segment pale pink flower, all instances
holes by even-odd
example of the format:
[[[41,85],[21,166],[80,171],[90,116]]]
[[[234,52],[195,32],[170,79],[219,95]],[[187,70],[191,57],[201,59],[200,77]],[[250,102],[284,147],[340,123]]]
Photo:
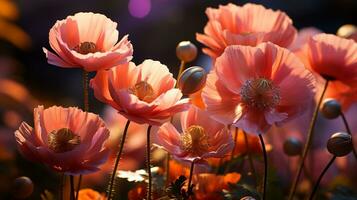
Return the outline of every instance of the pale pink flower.
[[[248,3],[241,7],[230,3],[224,6],[220,5],[218,9],[212,8],[207,8],[206,13],[208,17],[208,22],[204,29],[204,34],[197,34],[196,37],[198,41],[207,46],[208,47],[203,49],[203,52],[214,58],[219,57],[227,46],[234,45],[242,45],[255,46],[263,42],[269,41],[283,47],[288,47],[293,41],[297,32],[292,23],[292,21],[284,12],[271,10],[259,5]]]
[[[232,124],[250,133],[261,133],[265,132],[274,124],[280,124],[304,112],[306,107],[311,104],[315,89],[314,85],[315,83],[313,75],[304,66],[296,56],[288,50],[280,47],[271,43],[264,43],[254,47],[235,45],[226,48],[225,52],[216,60],[215,68],[208,76],[206,86],[203,90],[202,95],[207,110],[211,117],[224,124]]]
[[[231,151],[234,145],[231,133],[227,127],[210,118],[207,113],[193,106],[189,110],[181,114],[181,124],[182,132],[180,133],[171,123],[167,122],[161,126],[155,135],[155,142],[157,146],[166,150],[177,159],[182,161],[191,162],[195,161],[200,163],[205,162],[204,160],[208,158],[215,157],[221,158]]]
[[[329,81],[329,85],[326,96],[335,98],[339,100],[343,103],[343,108],[347,109],[351,104],[357,100],[356,92],[357,82],[357,43],[351,39],[346,39],[330,34],[319,34],[312,37],[308,43],[307,46],[299,55],[306,65],[309,68],[313,71]]]
[[[157,61],[149,60],[145,60],[143,63],[137,66],[132,62],[112,68],[106,71],[98,71],[97,75],[90,82],[91,87],[94,89],[94,94],[97,99],[112,106],[121,114],[130,120],[140,124],[145,123],[152,125],[160,125],[176,113],[187,109],[189,103],[188,99],[181,99],[182,93],[179,89],[175,89],[176,80],[174,79],[166,66]]]
[[[106,161],[109,154],[109,149],[103,146],[109,136],[109,131],[99,116],[92,113],[88,113],[73,107],[66,108],[54,106],[46,109],[42,106],[38,106],[34,111],[34,129],[24,121],[15,133],[16,140],[20,151],[26,158],[30,160],[44,163],[56,171],[62,172],[73,175],[90,173],[99,170],[98,166],[102,164]]]
[[[45,48],[43,50],[48,60],[48,63],[61,67],[68,68],[82,68],[86,71],[96,71],[102,69],[108,69],[117,65],[127,63],[132,59],[133,47],[128,39],[128,35],[124,36],[118,43],[119,32],[116,30],[117,24],[102,14],[88,13],[80,12],[63,20],[57,21],[51,29],[49,33],[49,41],[51,48],[55,51],[56,55]]]

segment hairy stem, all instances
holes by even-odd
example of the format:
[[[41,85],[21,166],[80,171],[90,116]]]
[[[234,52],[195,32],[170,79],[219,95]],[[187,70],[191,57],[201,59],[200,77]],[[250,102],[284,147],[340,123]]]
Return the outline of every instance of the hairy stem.
[[[352,132],[350,128],[346,118],[343,112],[341,112],[341,117],[346,128],[348,134],[350,134],[352,138],[352,133]],[[352,141],[352,146],[353,146],[352,150],[355,158],[357,159],[357,152],[353,144],[353,138]]]
[[[263,187],[263,200],[267,199],[266,198],[266,193],[267,181],[268,165],[267,158],[267,154],[265,146],[264,140],[261,134],[259,134],[260,141],[262,146],[264,159],[264,170]]]
[[[148,185],[147,196],[147,200],[151,200],[152,181],[151,172],[151,158],[150,160],[151,154],[151,149],[150,134],[152,126],[150,125],[149,124],[147,131],[147,147],[146,152],[147,150],[147,165],[148,181]]]

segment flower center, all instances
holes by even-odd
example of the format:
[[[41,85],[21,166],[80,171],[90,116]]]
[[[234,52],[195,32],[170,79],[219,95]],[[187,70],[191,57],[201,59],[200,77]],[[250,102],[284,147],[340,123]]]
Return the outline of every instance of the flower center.
[[[76,51],[81,54],[85,54],[94,53],[98,51],[96,47],[96,44],[92,42],[84,42],[82,43],[81,43],[73,48]]]
[[[247,80],[243,85],[240,92],[241,98],[243,103],[247,106],[254,109],[262,110],[271,109],[275,107],[280,101],[280,93],[279,88],[278,88],[274,85],[272,81],[264,78],[259,78],[257,79],[251,80]]]
[[[203,127],[196,125],[191,125],[181,136],[181,149],[195,156],[200,156],[205,153],[208,152],[210,146],[208,142],[208,136],[207,136]]]
[[[66,128],[61,128],[61,129],[50,132],[48,136],[48,147],[56,153],[61,153],[73,150],[75,147],[81,143],[80,136],[77,135],[73,133],[70,129]]]
[[[130,92],[135,95],[140,99],[138,100],[144,101],[149,103],[153,101],[155,98],[155,92],[151,85],[145,81],[140,81],[142,82],[139,82],[133,87],[129,89],[129,93]]]

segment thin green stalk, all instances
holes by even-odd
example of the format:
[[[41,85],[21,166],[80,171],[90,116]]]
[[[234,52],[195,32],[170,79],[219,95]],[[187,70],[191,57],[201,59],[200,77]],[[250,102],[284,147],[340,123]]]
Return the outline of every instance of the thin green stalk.
[[[326,80],[323,90],[320,97],[317,105],[313,114],[312,121],[311,120],[309,131],[307,136],[307,140],[304,147],[302,157],[299,164],[298,170],[294,179],[289,195],[288,200],[292,200],[295,194],[295,193],[300,176],[301,176],[302,170],[304,167],[304,163],[307,156],[308,151],[312,143],[314,133],[314,129],[316,122],[318,114],[319,109],[321,105],[323,98],[324,95],[328,86],[329,80]]]
[[[264,140],[261,134],[259,134],[260,141],[262,146],[264,159],[264,170],[263,187],[263,200],[267,199],[266,198],[266,193],[267,181],[268,165],[267,158],[267,154],[265,146]]]
[[[344,124],[346,128],[348,134],[351,135],[352,138],[352,132],[350,128],[346,118],[343,112],[340,113],[342,114],[340,114],[342,118]],[[354,145],[353,144],[353,138],[352,140],[352,146],[353,146],[352,150],[355,158],[357,159],[357,152]]]
[[[123,149],[125,142],[126,137],[130,123],[130,120],[127,120],[124,130],[121,140],[121,141],[115,162],[111,177],[109,184],[108,191],[107,190],[109,200],[113,198],[113,187],[116,179],[115,179],[117,171],[119,164],[120,159],[123,151]]]
[[[150,160],[151,154],[151,149],[150,134],[152,126],[150,125],[149,124],[147,131],[147,150],[146,148],[147,154],[147,165],[148,181],[148,185],[147,196],[147,200],[151,200],[152,183],[151,168],[151,158]]]
[[[194,161],[192,161],[190,169],[190,173],[189,178],[187,191],[189,191],[191,186],[192,179],[194,168]]]
[[[73,200],[75,199],[75,194],[74,183],[74,179],[73,175],[70,175],[70,199]]]
[[[317,182],[316,182],[312,191],[309,197],[309,200],[312,200],[314,196],[317,191],[319,185],[322,179],[325,174],[336,158],[336,156],[333,156],[332,158],[323,170],[319,177],[318,178]]]

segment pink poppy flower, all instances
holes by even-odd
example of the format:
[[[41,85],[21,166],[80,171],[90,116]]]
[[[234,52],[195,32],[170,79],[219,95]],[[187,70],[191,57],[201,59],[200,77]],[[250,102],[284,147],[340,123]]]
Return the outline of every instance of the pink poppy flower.
[[[102,14],[88,13],[83,13],[81,12],[62,20],[56,22],[49,32],[49,41],[51,48],[55,51],[56,55],[45,48],[43,50],[48,60],[48,63],[61,67],[68,68],[82,68],[86,71],[96,71],[102,69],[108,69],[117,65],[127,63],[132,59],[133,49],[131,44],[128,40],[128,35],[124,36],[118,43],[118,31],[116,30],[117,24]]]
[[[94,89],[94,94],[97,99],[112,106],[121,114],[130,120],[140,124],[146,123],[152,125],[160,125],[176,113],[187,109],[189,103],[188,99],[181,99],[182,93],[179,89],[175,89],[176,80],[174,79],[166,66],[157,61],[149,60],[145,60],[143,63],[137,66],[131,62],[111,69],[107,71],[98,71],[97,75],[90,82],[91,87]]]
[[[73,175],[90,173],[99,170],[98,166],[102,164],[106,161],[109,154],[109,149],[103,146],[109,136],[109,131],[99,116],[92,113],[88,113],[73,107],[66,108],[54,106],[46,109],[42,106],[38,106],[34,111],[34,129],[24,121],[15,133],[18,148],[25,158],[30,160],[44,163],[53,169],[60,172]]]
[[[347,109],[351,104],[357,100],[356,92],[357,82],[357,43],[350,39],[346,39],[330,34],[318,34],[311,38],[303,52],[299,54],[305,62],[307,67],[329,81],[328,91],[326,96],[335,98],[343,102],[343,108]]]
[[[220,5],[218,9],[212,8],[207,8],[206,13],[209,20],[204,29],[204,34],[196,34],[196,39],[207,47],[202,51],[213,58],[219,57],[227,46],[234,45],[242,45],[255,46],[263,42],[269,41],[283,47],[288,47],[293,41],[297,32],[292,24],[292,20],[283,12],[279,11],[274,11],[266,8],[260,5],[252,4],[248,3],[241,7],[230,3],[224,6]]]
[[[280,124],[302,113],[305,109],[307,105],[311,104],[315,89],[314,86],[315,83],[313,75],[308,71],[296,56],[288,50],[280,47],[271,43],[264,43],[254,47],[235,45],[226,48],[225,52],[216,60],[215,68],[208,76],[206,86],[203,90],[202,95],[207,110],[211,117],[224,124],[232,124],[250,133],[261,133],[265,132],[274,124]]]
[[[162,125],[155,135],[155,142],[157,146],[164,149],[172,154],[177,159],[182,161],[191,162],[195,161],[201,164],[205,162],[204,160],[211,157],[223,157],[232,150],[234,144],[231,133],[227,127],[210,118],[207,113],[193,106],[189,110],[181,114],[181,122],[182,134],[169,122]]]

